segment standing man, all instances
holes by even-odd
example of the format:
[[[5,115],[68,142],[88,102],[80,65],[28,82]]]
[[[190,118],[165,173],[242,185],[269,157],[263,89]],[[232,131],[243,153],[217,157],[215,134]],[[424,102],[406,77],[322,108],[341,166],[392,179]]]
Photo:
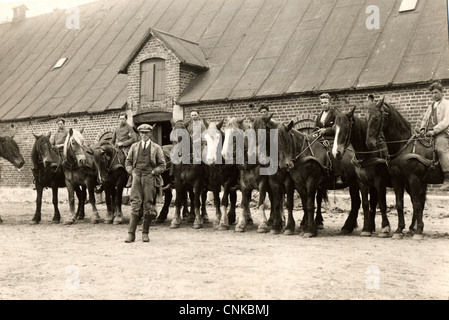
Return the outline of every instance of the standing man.
[[[328,93],[324,93],[319,97],[322,110],[317,117],[316,122],[317,134],[321,135],[324,139],[329,141],[332,145],[335,135],[335,130],[334,125],[336,116],[338,111],[335,108],[331,103],[331,97]],[[336,186],[344,185],[341,177],[341,161],[336,159],[332,155],[331,157],[334,177]]]
[[[444,182],[439,191],[449,191],[449,101],[444,98],[443,87],[439,81],[432,83],[429,89],[432,95],[433,102],[426,111],[422,119],[420,129],[421,133],[426,135],[426,136],[435,138],[435,146],[439,159],[442,170],[444,174]]]
[[[60,155],[62,155],[65,141],[68,134],[68,131],[65,126],[65,119],[61,118],[58,118],[56,122],[58,127],[58,128],[57,132],[53,135],[51,139],[51,143],[56,152]]]
[[[114,131],[111,143],[120,149],[124,154],[126,159],[130,148],[132,144],[138,141],[138,137],[134,130],[132,126],[127,123],[128,118],[126,113],[121,113],[119,116],[119,125]],[[126,188],[131,187],[132,181],[132,176],[130,176],[127,183]]]
[[[138,127],[138,131],[140,135],[141,141],[134,143],[130,149],[125,163],[126,169],[133,177],[130,195],[130,202],[132,211],[128,231],[128,236],[125,242],[130,243],[135,241],[135,233],[139,219],[139,210],[143,208],[144,219],[142,233],[142,242],[149,242],[148,234],[151,220],[150,215],[154,209],[157,192],[157,188],[163,185],[161,174],[163,173],[166,167],[165,159],[162,148],[150,139],[153,128],[150,124],[143,124]]]

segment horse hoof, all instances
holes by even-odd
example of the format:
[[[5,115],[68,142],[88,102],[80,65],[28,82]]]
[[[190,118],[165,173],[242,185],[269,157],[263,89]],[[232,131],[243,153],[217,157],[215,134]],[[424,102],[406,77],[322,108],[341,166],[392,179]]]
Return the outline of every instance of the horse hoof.
[[[257,232],[258,233],[262,234],[264,233],[268,233],[269,229],[268,231],[268,227],[264,226],[266,227],[263,226],[262,227],[258,227]]]
[[[199,229],[203,228],[203,224],[199,223],[194,223],[193,228],[194,229]]]
[[[227,231],[229,230],[229,226],[223,225],[219,225],[217,229],[219,231]]]
[[[294,232],[293,231],[289,229],[285,229],[283,233],[285,235],[289,236],[294,234]]]
[[[157,218],[155,221],[156,224],[161,224],[165,222],[166,218]]]
[[[303,236],[303,238],[309,238],[316,237],[316,234],[309,232],[305,232]]]
[[[352,231],[345,229],[341,229],[340,234],[341,235],[348,235],[352,233]]]
[[[361,233],[361,237],[371,237],[372,235],[372,233],[367,231],[362,231]]]
[[[33,220],[28,223],[31,225],[35,225],[39,224],[39,221],[37,221]]]
[[[63,223],[66,225],[73,225],[74,223],[74,221],[72,220],[70,220]]]
[[[316,225],[318,230],[323,230],[324,229],[324,225],[322,224],[318,224]]]
[[[270,234],[275,235],[277,235],[281,233],[281,231],[280,230],[272,229],[270,230]]]
[[[413,236],[413,240],[423,240],[424,238],[425,237],[421,234],[414,234]]]
[[[387,232],[381,232],[377,235],[379,239],[380,238],[389,238],[390,236],[391,235]]]
[[[392,237],[392,239],[399,240],[403,239],[404,235],[401,233],[394,233]]]
[[[113,225],[120,225],[122,223],[121,219],[119,220],[113,220]]]
[[[245,232],[245,228],[243,227],[236,226],[235,228],[235,232],[237,232],[241,233]]]
[[[112,224],[112,220],[104,220],[104,224]]]

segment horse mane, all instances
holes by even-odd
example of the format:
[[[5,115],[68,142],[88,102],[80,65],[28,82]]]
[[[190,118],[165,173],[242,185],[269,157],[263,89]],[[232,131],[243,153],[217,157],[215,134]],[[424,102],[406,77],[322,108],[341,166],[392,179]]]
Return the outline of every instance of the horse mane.
[[[393,123],[392,123],[390,127],[393,128],[397,129],[398,131],[403,132],[411,133],[411,126],[410,122],[405,119],[393,105],[387,102],[383,102],[387,107],[389,111],[389,112],[393,114],[393,117],[389,117]]]
[[[84,139],[84,138],[81,132],[75,129],[71,129],[72,131],[72,135],[70,135],[68,134],[64,143],[64,148],[63,150],[64,158],[67,159],[67,154],[68,144],[70,140],[70,139],[74,139],[80,146],[85,146]]]

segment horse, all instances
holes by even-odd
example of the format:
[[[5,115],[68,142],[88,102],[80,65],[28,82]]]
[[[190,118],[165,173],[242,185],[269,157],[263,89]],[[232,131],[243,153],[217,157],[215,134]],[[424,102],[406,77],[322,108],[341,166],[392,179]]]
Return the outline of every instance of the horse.
[[[105,199],[107,210],[107,214],[104,223],[107,224],[121,224],[123,219],[122,204],[123,191],[127,183],[128,178],[128,174],[125,167],[125,154],[108,141],[102,140],[92,147],[92,153],[95,166],[98,176],[98,181],[102,186],[105,192]],[[87,151],[88,155],[91,151]]]
[[[442,177],[441,167],[437,164],[437,158],[434,147],[434,140],[425,138],[413,133],[410,124],[399,112],[392,104],[385,102],[385,96],[379,102],[370,102],[368,106],[368,124],[366,142],[367,146],[372,150],[378,149],[381,141],[382,134],[387,144],[388,154],[388,166],[395,195],[396,207],[398,214],[398,227],[393,235],[393,239],[402,239],[405,227],[404,210],[404,190],[409,194],[413,207],[413,219],[410,227],[410,231],[414,231],[415,218],[417,222],[417,229],[412,238],[419,240],[423,238],[423,232],[424,226],[423,217],[428,183],[442,183]],[[434,181],[428,180],[431,174],[437,179]]]
[[[172,190],[170,186],[171,179],[170,174],[170,163],[171,165],[170,153],[174,145],[170,144],[171,145],[163,145],[162,147],[165,159],[167,166],[166,170],[162,174],[162,178],[164,182],[163,186],[164,198],[164,203],[156,219],[155,223],[164,223],[167,218],[169,211],[170,205],[173,198]],[[183,218],[189,218],[189,213],[187,199],[186,194],[183,194],[183,210],[182,214]],[[191,201],[191,212],[194,212],[193,203]],[[193,200],[193,194],[189,199]]]
[[[4,137],[0,136],[0,156],[10,162],[19,172],[25,163],[24,159],[20,151],[19,147],[14,139],[14,135],[10,137],[5,135]],[[0,225],[3,221],[0,216]]]
[[[33,134],[35,138],[35,142],[32,148],[31,154],[31,158],[33,166],[32,170],[36,192],[36,209],[31,224],[39,224],[41,220],[42,197],[44,188],[51,188],[52,192],[52,200],[54,211],[52,222],[56,224],[60,222],[60,212],[58,206],[58,188],[66,188],[65,181],[65,177],[63,171],[62,160],[63,162],[62,156],[56,153],[53,148],[50,141],[51,132],[46,135],[40,135],[40,136]],[[80,206],[78,206],[78,216],[79,214]]]
[[[274,147],[277,147],[276,140],[271,141],[272,129],[277,130],[277,123],[271,120],[274,114],[254,119],[252,125],[257,134],[257,151],[259,158],[266,157],[269,153],[269,161],[275,161],[274,166],[276,172],[271,172],[266,177],[271,195],[271,218],[273,222],[271,233],[276,234],[280,233],[282,229],[283,217],[283,210],[285,195],[287,196],[286,207],[288,211],[288,214],[292,216],[293,212],[294,201],[293,197],[294,195],[293,182],[288,172],[282,170],[278,170],[277,153],[273,154],[274,151],[271,144],[274,141]],[[284,229],[284,235],[292,235],[293,231],[289,229]]]
[[[356,226],[358,213],[361,203],[358,184],[354,166],[351,161],[353,155],[349,152],[346,153],[341,163],[342,169],[342,177],[345,182],[344,186],[335,186],[333,176],[331,170],[331,161],[329,152],[329,148],[325,142],[320,140],[319,136],[305,134],[300,132],[293,128],[294,124],[293,120],[286,124],[278,124],[278,146],[279,168],[284,171],[288,171],[293,181],[294,187],[299,193],[302,203],[304,212],[304,216],[300,226],[300,232],[304,238],[316,237],[317,233],[317,224],[314,220],[315,210],[315,199],[318,191],[324,195],[326,190],[349,187],[351,202],[351,210],[347,219],[340,232],[342,234],[348,234],[352,232]],[[293,216],[289,214],[285,229],[293,233],[295,226]]]
[[[242,196],[241,204],[242,210],[235,228],[235,232],[245,232],[247,224],[252,224],[253,220],[251,216],[250,203],[253,190],[259,190],[259,195],[258,210],[260,210],[261,218],[258,228],[258,233],[264,233],[268,232],[268,221],[266,217],[264,200],[265,201],[267,191],[271,201],[271,193],[269,189],[267,177],[260,174],[260,162],[249,163],[248,159],[255,156],[257,152],[255,144],[252,143],[248,144],[245,134],[252,128],[245,124],[243,119],[238,119],[234,117],[228,119],[225,129],[225,138],[223,144],[222,155],[227,164],[236,164],[239,171],[239,186]],[[237,146],[238,142],[243,140],[244,145]],[[235,144],[232,142],[235,136],[237,140]]]
[[[381,150],[377,151],[369,151],[366,143],[367,121],[354,115],[356,107],[354,107],[346,114],[338,114],[335,121],[336,131],[332,152],[334,157],[341,160],[347,150],[351,145],[355,153],[353,160],[357,177],[359,181],[359,185],[362,197],[362,206],[364,213],[364,225],[361,236],[370,236],[375,230],[375,219],[377,204],[378,202],[382,218],[382,227],[377,237],[385,238],[390,236],[391,227],[387,215],[387,204],[386,199],[387,187],[392,187],[390,176],[387,165],[386,154]]]
[[[70,213],[70,219],[66,221],[66,224],[73,224],[77,216],[75,213],[75,204],[74,193],[76,192],[78,196],[80,210],[78,211],[82,219],[84,216],[84,204],[86,200],[86,188],[89,193],[89,201],[92,207],[93,213],[91,219],[91,223],[99,223],[100,218],[98,214],[95,201],[95,188],[97,184],[97,175],[93,158],[92,152],[89,147],[85,145],[84,138],[81,131],[75,130],[71,128],[64,143],[63,156],[64,154],[63,166],[63,170],[65,178],[65,183],[68,190],[68,194]]]
[[[195,217],[193,225],[193,229],[199,229],[203,227],[205,213],[204,209],[205,203],[205,198],[203,194],[203,212],[200,211],[201,201],[201,196],[203,192],[204,184],[204,175],[203,166],[200,159],[196,159],[193,152],[186,152],[183,147],[180,149],[177,147],[180,141],[185,148],[192,149],[193,145],[193,140],[187,129],[188,122],[180,120],[173,125],[173,130],[171,135],[172,141],[176,143],[173,148],[170,154],[170,158],[174,166],[174,177],[176,194],[175,205],[175,213],[171,223],[170,228],[175,229],[181,227],[181,220],[180,213],[185,195],[188,191],[193,197],[193,201],[191,196],[191,202],[193,202],[193,211]],[[176,157],[182,157],[184,161],[176,163],[172,160]]]
[[[224,122],[224,118],[218,124],[214,122],[206,123],[207,127],[207,131],[203,133],[203,137],[207,142],[205,156],[203,162],[206,180],[206,190],[213,192],[214,198],[214,204],[216,212],[216,219],[214,222],[214,229],[221,231],[229,230],[229,225],[235,223],[236,209],[236,204],[237,198],[236,187],[238,183],[239,172],[237,166],[233,164],[226,164],[222,163],[221,152],[222,144],[225,136],[221,130]],[[222,199],[220,201],[220,193],[223,189]],[[227,212],[227,210],[230,202],[230,208]]]

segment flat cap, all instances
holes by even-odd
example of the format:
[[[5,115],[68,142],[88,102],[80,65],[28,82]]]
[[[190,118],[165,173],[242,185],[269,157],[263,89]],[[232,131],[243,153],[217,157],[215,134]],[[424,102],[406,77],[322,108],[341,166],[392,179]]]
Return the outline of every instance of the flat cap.
[[[153,130],[153,126],[152,126],[148,124],[143,124],[141,125],[136,129],[140,132],[151,132]]]
[[[331,97],[328,93],[324,93],[320,95],[320,99],[329,99],[330,101]]]
[[[269,111],[269,106],[265,104],[263,104],[258,107],[258,112],[262,112],[260,111],[264,109],[267,110],[268,113]]]

